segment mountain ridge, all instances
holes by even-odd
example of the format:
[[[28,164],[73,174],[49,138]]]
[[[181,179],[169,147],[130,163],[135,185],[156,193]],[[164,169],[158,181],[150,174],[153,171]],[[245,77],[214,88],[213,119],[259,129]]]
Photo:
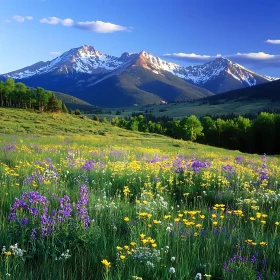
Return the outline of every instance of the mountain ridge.
[[[70,50],[50,61],[45,62],[41,61],[30,66],[1,75],[5,78],[12,78],[25,83],[30,86],[40,86],[55,91],[65,92],[97,106],[107,107],[109,102],[111,107],[114,103],[119,103],[119,99],[124,101],[123,106],[138,104],[160,103],[164,102],[196,99],[222,92],[268,82],[275,78],[260,75],[240,65],[222,57],[202,65],[184,67],[172,62],[168,62],[144,50],[139,53],[124,53],[118,57],[99,52],[95,47],[86,45]],[[118,96],[110,93],[112,91],[118,92]]]

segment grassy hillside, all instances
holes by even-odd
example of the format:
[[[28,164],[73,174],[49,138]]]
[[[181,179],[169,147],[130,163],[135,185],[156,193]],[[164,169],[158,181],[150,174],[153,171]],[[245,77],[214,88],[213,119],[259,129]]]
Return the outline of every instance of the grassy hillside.
[[[125,131],[88,120],[65,114],[55,115],[39,114],[22,110],[0,109],[0,279],[56,280],[61,279],[114,280],[120,279],[155,280],[191,279],[216,280],[254,280],[261,274],[263,279],[279,279],[280,273],[279,253],[280,247],[279,227],[280,223],[280,167],[280,158],[243,154],[175,140],[159,136]]]
[[[149,147],[159,148],[165,151],[170,151],[194,153],[205,154],[203,153],[221,152],[228,155],[237,154],[237,152],[222,149],[174,139],[156,134],[143,133],[126,130],[106,124],[93,121],[89,118],[66,114],[52,114],[38,113],[31,111],[14,109],[0,108],[0,133],[5,139],[4,135],[19,135],[15,138],[34,136],[42,137],[46,136],[51,137],[52,141],[57,141],[57,137],[63,138],[74,139],[77,137],[88,143],[92,142],[98,145],[111,145],[138,146],[145,145]]]
[[[58,92],[54,92],[58,99],[62,100],[63,103],[65,103],[68,109],[74,109],[87,110],[91,110],[95,107],[93,105],[80,99],[70,95],[63,93]]]
[[[118,117],[129,116],[134,112],[147,113],[152,114],[156,116],[167,116],[175,118],[180,118],[189,115],[193,114],[198,117],[203,116],[207,114],[212,115],[221,115],[233,113],[243,115],[249,113],[256,114],[259,112],[264,111],[268,109],[273,110],[280,110],[280,102],[273,102],[270,100],[255,100],[251,101],[247,100],[241,101],[235,100],[237,101],[232,100],[224,103],[214,102],[217,104],[209,104],[208,102],[199,100],[194,102],[172,103],[157,105],[142,106],[134,107],[136,106],[131,107],[119,108],[122,114]],[[109,109],[105,109],[104,112],[112,111],[112,114],[100,114],[99,117],[103,117],[110,118],[114,117],[117,109],[115,108],[111,108]]]

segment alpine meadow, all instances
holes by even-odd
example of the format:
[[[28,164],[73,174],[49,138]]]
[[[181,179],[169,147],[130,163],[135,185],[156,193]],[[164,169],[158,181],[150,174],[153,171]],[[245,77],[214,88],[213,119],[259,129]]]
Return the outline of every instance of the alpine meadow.
[[[88,1],[22,0],[22,6],[15,0],[4,0],[0,12],[1,51],[0,78],[0,280],[254,280],[280,280],[280,68],[279,3],[275,0],[262,2],[186,0],[122,1],[102,0]]]

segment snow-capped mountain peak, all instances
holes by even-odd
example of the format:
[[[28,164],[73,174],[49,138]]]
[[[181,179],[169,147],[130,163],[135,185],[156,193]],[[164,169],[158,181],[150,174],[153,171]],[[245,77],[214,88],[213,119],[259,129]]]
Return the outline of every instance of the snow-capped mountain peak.
[[[113,56],[100,52],[93,46],[84,45],[80,47],[71,49],[65,52],[61,55],[50,61],[44,62],[40,62],[25,68],[2,75],[7,78],[12,78],[18,80],[27,79],[31,77],[37,77],[48,74],[55,75],[64,75],[75,78],[79,75],[86,75],[90,76],[90,80],[95,84],[111,76],[115,73],[120,73],[128,67],[132,66],[145,68],[159,75],[165,75],[166,71],[193,84],[209,89],[214,92],[218,93],[229,90],[248,86],[252,86],[261,83],[276,80],[277,78],[259,75],[232,61],[225,57],[220,57],[202,65],[184,67],[174,63],[166,61],[144,50],[139,53],[131,53],[125,52],[119,57]]]

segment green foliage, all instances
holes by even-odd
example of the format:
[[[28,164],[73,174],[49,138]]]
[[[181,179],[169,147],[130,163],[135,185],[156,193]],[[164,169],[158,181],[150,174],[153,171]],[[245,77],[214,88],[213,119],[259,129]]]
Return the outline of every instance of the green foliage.
[[[99,122],[99,118],[98,115],[94,114],[92,118],[93,120]]]
[[[182,135],[182,139],[188,140],[191,141],[195,141],[199,136],[203,136],[202,129],[203,131],[203,126],[202,126],[200,121],[198,120],[196,116],[192,115],[191,116],[183,118],[180,123],[182,129],[181,129],[183,133]]]
[[[76,109],[74,113],[76,115],[81,115],[81,113],[79,109]]]
[[[135,114],[131,117],[124,118],[114,117],[111,121],[112,125],[127,129],[134,131],[139,131],[147,133],[156,133],[166,135],[176,139],[181,139],[193,142],[194,141],[215,146],[246,152],[255,153],[280,154],[280,149],[278,143],[280,143],[280,115],[268,113],[261,113],[254,121],[241,116],[224,119],[221,118],[213,119],[209,116],[202,117],[200,120],[194,115],[188,117],[184,117],[180,120],[170,120],[170,118],[157,118],[150,115]]]
[[[51,92],[39,87],[37,89],[33,89],[29,88],[24,84],[20,82],[15,83],[13,79],[8,78],[5,82],[0,81],[0,107],[12,107],[28,109],[37,109],[42,112],[47,111],[54,112],[58,112],[63,111],[61,112],[67,113],[68,111],[66,105],[64,104]]]
[[[58,112],[62,110],[62,105],[61,101],[59,101],[53,93],[52,93],[49,99],[48,98],[48,103],[47,105],[48,111],[53,112]]]

